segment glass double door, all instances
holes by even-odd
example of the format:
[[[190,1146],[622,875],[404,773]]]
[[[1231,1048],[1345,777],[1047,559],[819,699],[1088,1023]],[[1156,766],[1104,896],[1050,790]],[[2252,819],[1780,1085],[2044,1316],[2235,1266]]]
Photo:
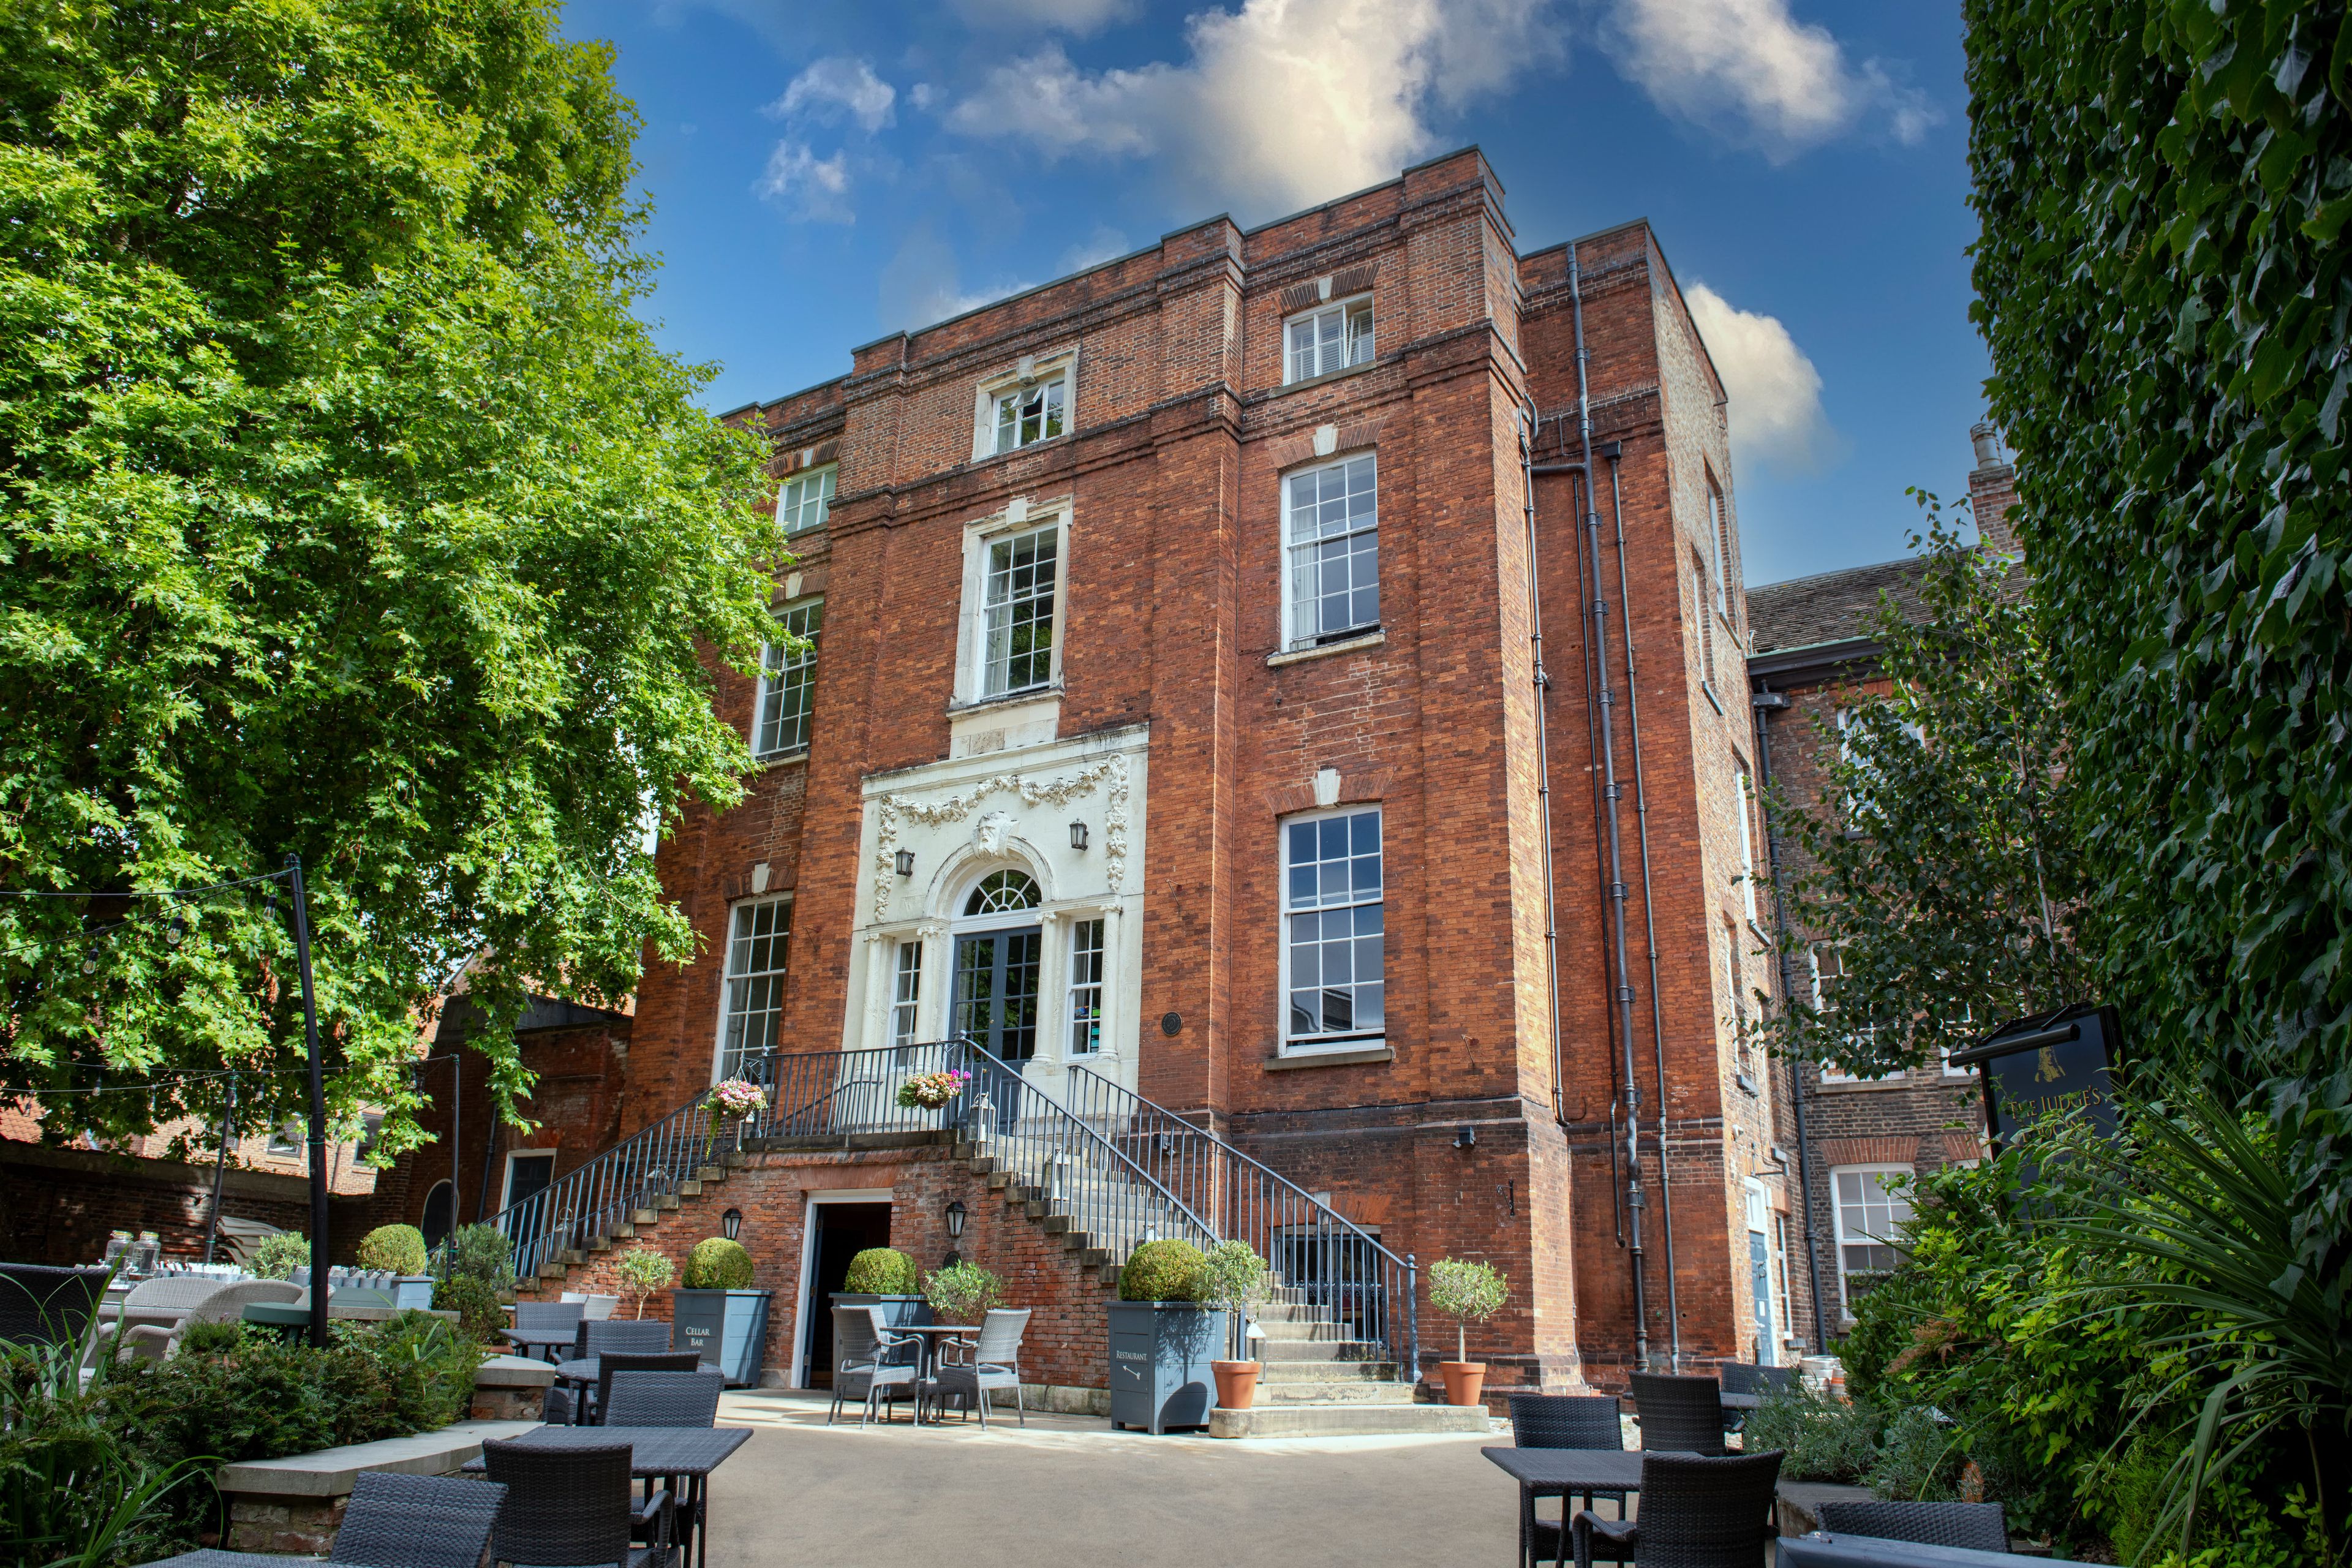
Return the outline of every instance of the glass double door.
[[[953,999],[955,1029],[1002,1061],[1024,1063],[1035,1056],[1039,1022],[1042,930],[1033,927],[964,934],[956,938]]]

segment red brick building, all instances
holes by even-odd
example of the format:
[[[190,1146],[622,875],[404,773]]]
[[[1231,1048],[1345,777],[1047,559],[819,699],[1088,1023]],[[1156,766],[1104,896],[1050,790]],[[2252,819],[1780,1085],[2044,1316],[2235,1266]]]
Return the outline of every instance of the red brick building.
[[[1790,1107],[1792,1144],[1801,1143],[1807,1191],[1797,1209],[1791,1266],[1817,1278],[1827,1325],[1801,1311],[1801,1331],[1818,1345],[1842,1332],[1851,1300],[1874,1275],[1894,1265],[1894,1251],[1881,1241],[1909,1211],[1906,1198],[1886,1189],[1885,1181],[1979,1157],[1983,1134],[1982,1094],[1975,1073],[1937,1065],[1873,1078],[1860,1078],[1812,1063],[1780,1063],[1784,1099]],[[1885,597],[1916,613],[1924,562],[1909,558],[1750,589],[1756,638],[1747,668],[1753,687],[1759,751],[1772,783],[1795,802],[1818,802],[1826,789],[1822,747],[1855,696],[1887,692],[1866,622]],[[2007,515],[2014,500],[2014,473],[1990,425],[1971,430],[1976,463],[1968,479],[1981,547],[2014,558],[2019,553]],[[1795,931],[1785,940],[1781,965],[1788,985],[1811,988],[1817,1004],[1837,983],[1835,948]],[[1807,868],[1796,846],[1775,834],[1769,846],[1775,877],[1801,875]]]
[[[1490,1258],[1510,1279],[1509,1307],[1469,1337],[1495,1387],[1620,1383],[1635,1355],[1781,1360],[1793,1313],[1780,1239],[1790,1198],[1773,1080],[1743,1032],[1761,988],[1747,622],[1721,387],[1654,235],[1641,222],[1522,254],[1496,175],[1474,149],[1262,228],[1212,218],[1132,254],[931,327],[858,347],[845,376],[733,416],[768,435],[798,557],[776,585],[781,637],[758,680],[719,673],[716,701],[764,760],[747,802],[722,816],[695,808],[660,847],[660,873],[702,937],[701,962],[649,969],[636,1002],[620,1131],[646,1130],[761,1053],[874,1049],[970,1032],[1047,1098],[1088,1075],[1133,1090],[1260,1160],[1400,1255]],[[973,1216],[956,1246],[1055,1314],[1043,1382],[1102,1386],[1102,1278],[944,1148],[772,1149],[696,1180],[571,1256],[566,1289],[609,1278],[601,1251],[629,1239],[679,1254],[732,1207],[774,1303],[766,1364],[780,1382],[803,1378],[832,1236],[891,1241],[933,1266],[951,1200]],[[1422,1306],[1424,1351],[1454,1339]],[[1628,1116],[1642,1181],[1626,1182]]]

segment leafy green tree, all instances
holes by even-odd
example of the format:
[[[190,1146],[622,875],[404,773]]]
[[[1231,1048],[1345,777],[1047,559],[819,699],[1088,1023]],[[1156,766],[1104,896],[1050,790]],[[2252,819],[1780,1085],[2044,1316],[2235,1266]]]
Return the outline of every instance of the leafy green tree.
[[[631,310],[651,286],[633,182],[634,109],[613,88],[606,47],[562,39],[552,6],[528,0],[24,0],[0,9],[0,886],[119,893],[254,879],[303,856],[335,1107],[385,1106],[384,1156],[414,1145],[415,1026],[465,966],[502,1102],[526,1088],[510,1026],[526,987],[604,1003],[631,991],[646,957],[690,958],[691,930],[658,888],[646,838],[692,795],[721,808],[739,799],[749,750],[713,713],[706,660],[753,667],[782,539],[761,506],[758,444],[695,406],[706,373],[660,353]],[[0,900],[0,1094],[41,1093],[53,1135],[134,1132],[182,1113],[215,1120],[226,1083],[181,1075],[236,1064],[240,1125],[266,1126],[300,1103],[302,1045],[288,910],[248,885],[180,904],[125,898]]]
[[[2084,876],[2073,821],[2063,707],[2053,683],[2025,572],[2001,557],[1965,543],[1931,495],[1919,494],[1925,529],[1916,611],[1883,596],[1865,630],[1885,647],[1876,673],[1887,685],[1843,694],[1841,723],[1821,721],[1816,736],[1826,788],[1818,801],[1779,795],[1769,805],[1794,869],[1781,880],[1784,911],[1798,939],[1834,952],[1834,973],[1814,995],[1799,953],[1789,1002],[1765,1026],[1778,1048],[1868,1076],[1921,1064],[1969,1043],[1996,1022],[2084,998],[2091,983],[2072,933]]]

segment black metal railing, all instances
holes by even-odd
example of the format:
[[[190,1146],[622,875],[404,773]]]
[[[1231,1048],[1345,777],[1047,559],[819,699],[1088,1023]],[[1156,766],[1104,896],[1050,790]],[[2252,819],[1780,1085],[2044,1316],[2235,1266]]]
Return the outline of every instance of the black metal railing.
[[[1244,1240],[1266,1258],[1284,1300],[1329,1310],[1347,1340],[1385,1346],[1387,1357],[1418,1383],[1417,1270],[1412,1256],[1400,1257],[1336,1210],[1219,1136],[1081,1065],[1070,1064],[1063,1102],[1068,1112],[1119,1148],[1151,1182],[1197,1213],[1220,1238]]]

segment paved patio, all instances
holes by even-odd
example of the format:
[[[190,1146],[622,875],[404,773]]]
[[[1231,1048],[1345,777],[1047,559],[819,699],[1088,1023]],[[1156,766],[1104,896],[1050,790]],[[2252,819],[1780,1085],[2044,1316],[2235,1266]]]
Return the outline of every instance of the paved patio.
[[[805,1394],[762,1390],[726,1395],[719,1423],[755,1428],[756,1436],[713,1476],[711,1568],[929,1568],[945,1562],[960,1568],[1196,1567],[1205,1564],[1512,1563],[1517,1552],[1515,1484],[1478,1455],[1481,1444],[1508,1443],[1508,1434],[1239,1441],[1113,1432],[1103,1418],[1031,1415],[1025,1433],[1008,1418],[985,1434],[953,1418],[940,1427],[825,1426],[826,1401]]]

